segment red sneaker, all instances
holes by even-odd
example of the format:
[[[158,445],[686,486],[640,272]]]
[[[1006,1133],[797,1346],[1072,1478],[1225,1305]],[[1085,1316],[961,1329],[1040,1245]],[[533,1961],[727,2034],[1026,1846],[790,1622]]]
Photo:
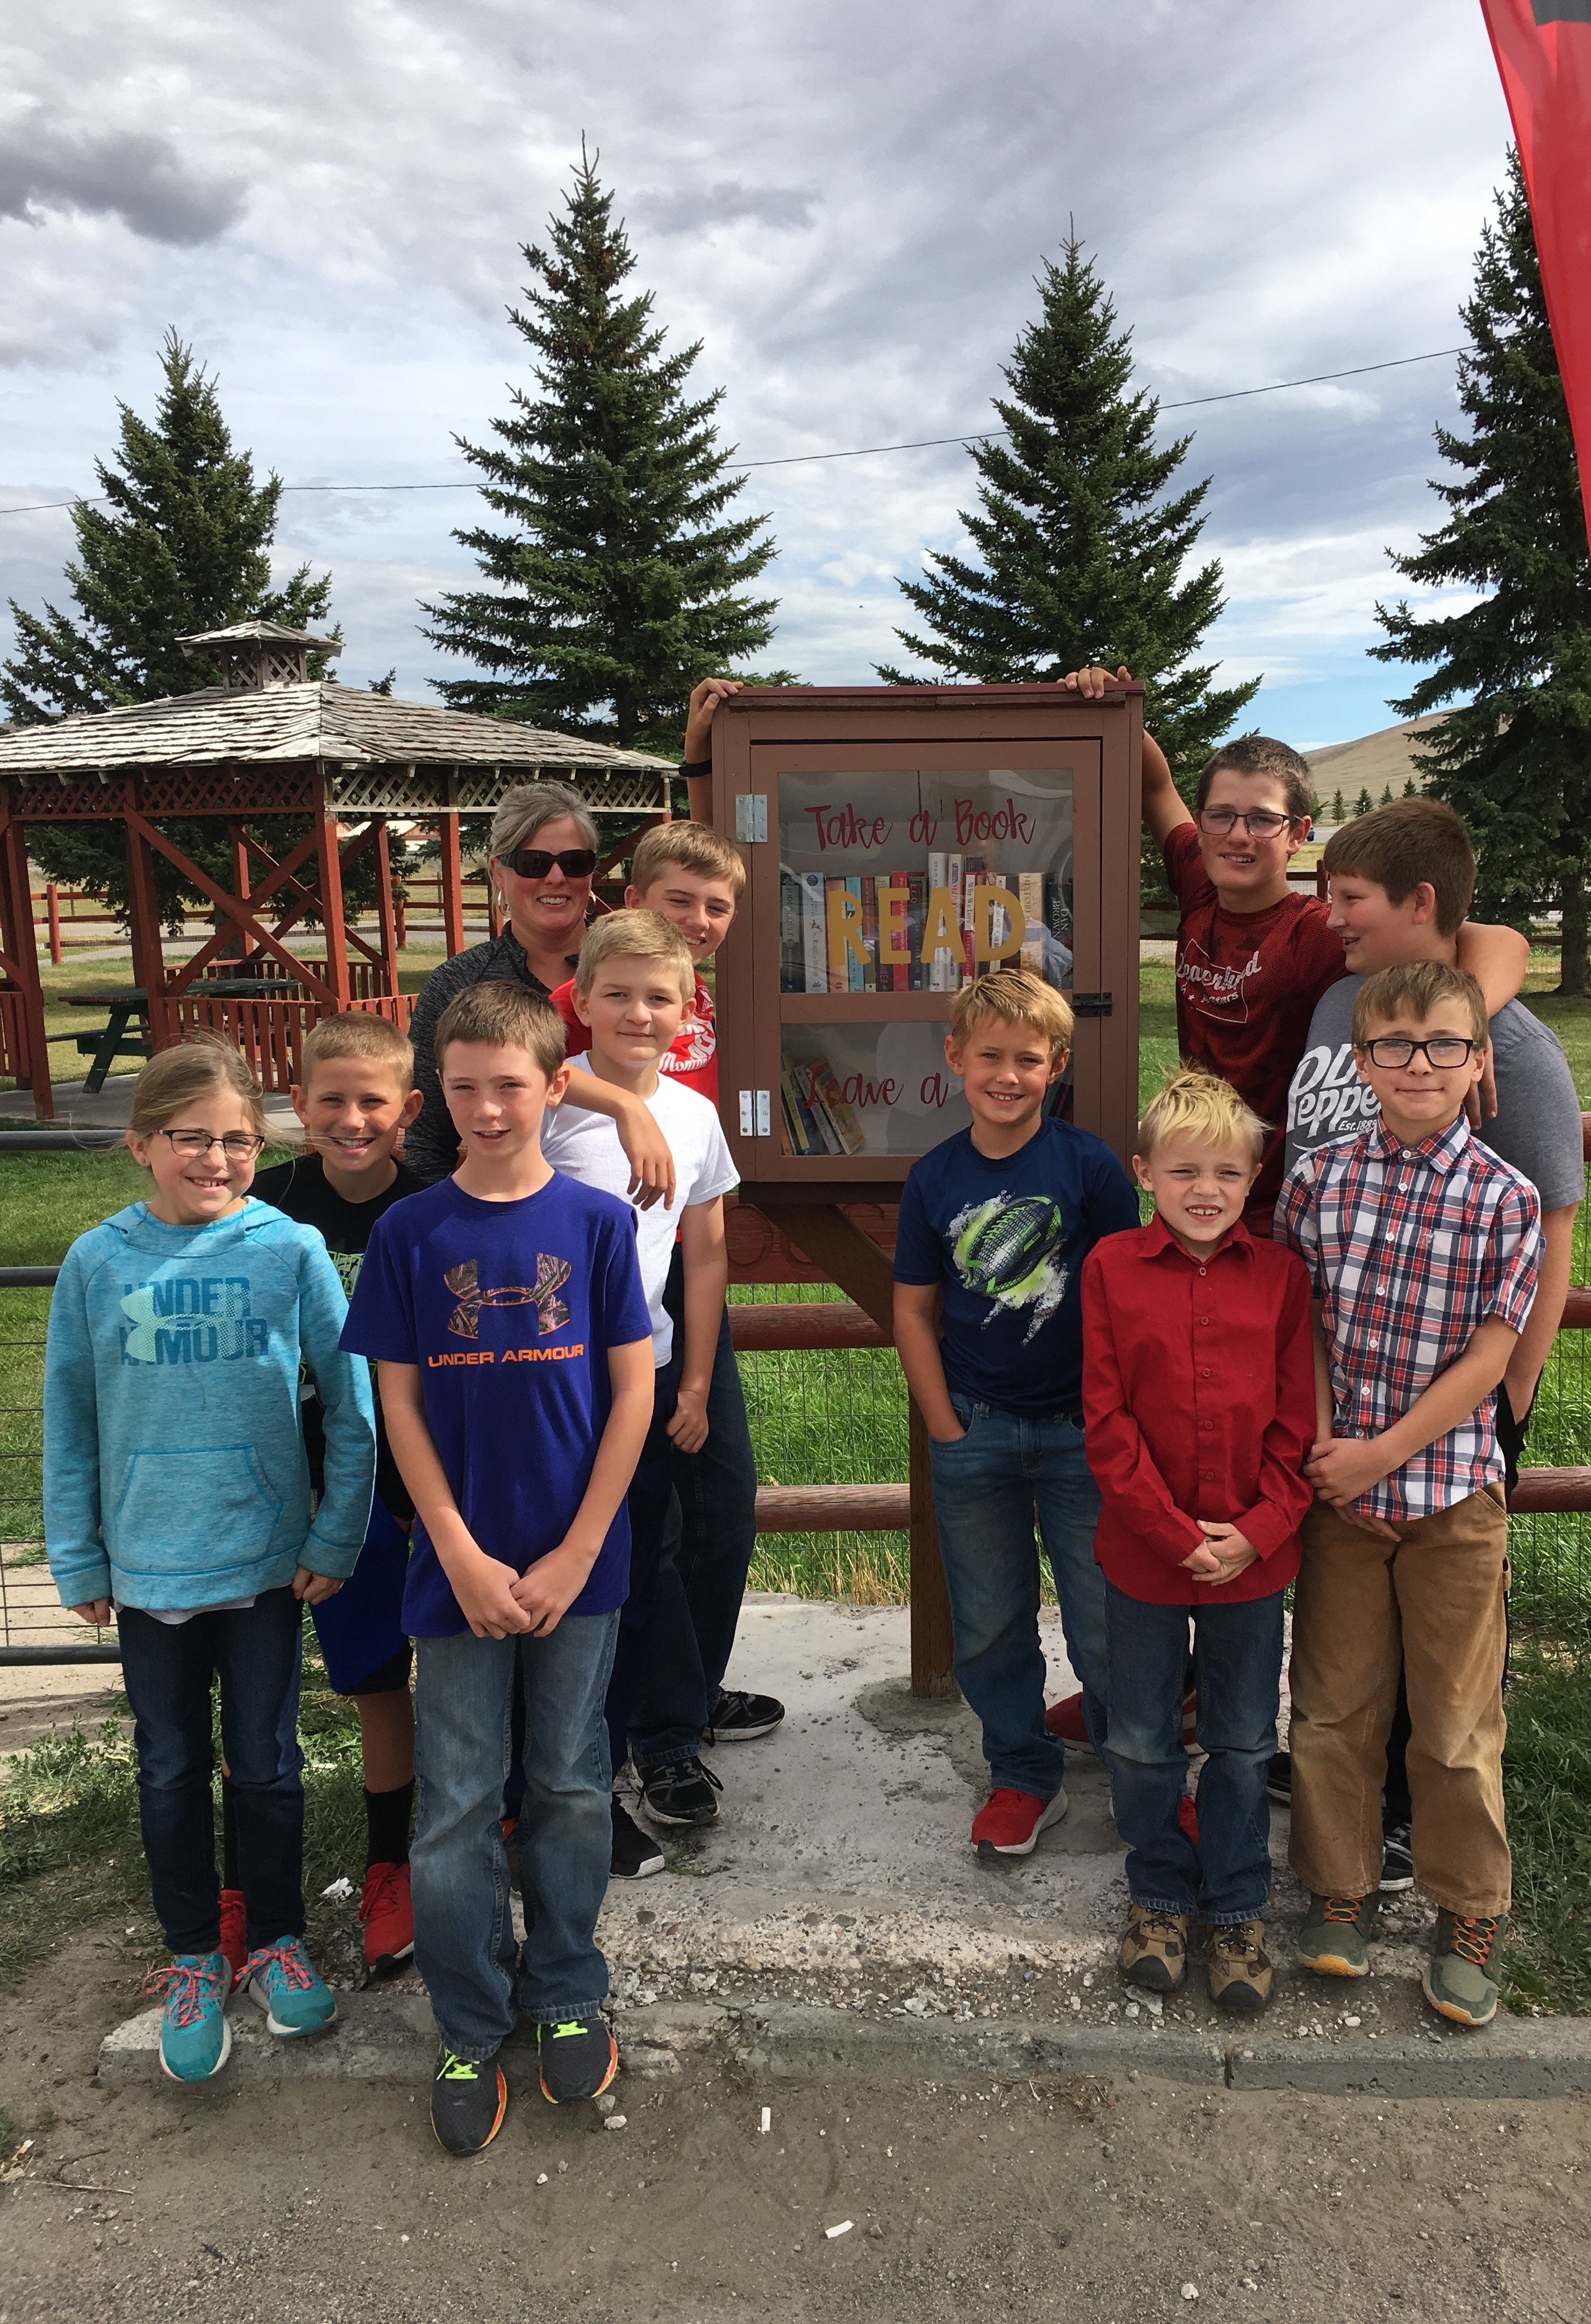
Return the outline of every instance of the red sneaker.
[[[1065,1816],[1068,1802],[1063,1789],[1048,1801],[1016,1789],[997,1788],[974,1820],[970,1837],[979,1855],[1025,1856],[1032,1852],[1042,1831]]]
[[[240,1978],[250,1950],[247,1941],[244,1898],[242,1890],[223,1887],[220,1894],[220,1929],[218,1947],[231,1967],[235,1988]]]
[[[414,1930],[409,1866],[388,1863],[371,1866],[365,1875],[359,1914],[363,1925],[363,1948],[368,1967],[377,1973],[391,1972],[413,1954]]]
[[[1199,1830],[1196,1803],[1191,1795],[1185,1794],[1179,1799],[1177,1813],[1179,1827],[1196,1849],[1199,1842]]]
[[[1083,1717],[1082,1696],[1080,1691],[1046,1708],[1044,1723],[1045,1733],[1075,1747],[1092,1748]]]

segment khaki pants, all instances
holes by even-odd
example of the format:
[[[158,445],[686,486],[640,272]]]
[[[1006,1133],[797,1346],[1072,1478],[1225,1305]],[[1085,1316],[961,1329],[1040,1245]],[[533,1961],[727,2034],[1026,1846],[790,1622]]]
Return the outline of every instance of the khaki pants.
[[[1501,1693],[1505,1657],[1506,1522],[1499,1488],[1490,1486],[1438,1514],[1400,1526],[1397,1542],[1372,1536],[1318,1502],[1304,1519],[1291,1658],[1292,1868],[1312,1893],[1362,1897],[1379,1886],[1382,1849],[1382,1793],[1401,1662],[1405,1674],[1412,1731],[1407,1755],[1413,1858],[1419,1886],[1435,1904],[1465,1917],[1493,1916],[1510,1909],[1511,1862],[1504,1828],[1501,1759],[1505,1727]]]

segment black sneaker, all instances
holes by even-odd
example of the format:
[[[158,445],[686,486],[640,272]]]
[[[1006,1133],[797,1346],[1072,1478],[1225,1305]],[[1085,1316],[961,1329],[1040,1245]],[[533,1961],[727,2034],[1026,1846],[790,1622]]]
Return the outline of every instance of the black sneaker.
[[[615,1797],[612,1802],[612,1821],[611,1877],[634,1879],[661,1872],[665,1868],[665,1856],[658,1843],[640,1829]]]
[[[1384,1855],[1379,1887],[1382,1894],[1407,1891],[1413,1886],[1414,1868],[1412,1852],[1410,1826],[1404,1822],[1386,1825],[1384,1831]]]
[[[1291,1807],[1291,1754],[1285,1750],[1275,1753],[1269,1760],[1266,1775],[1265,1790],[1270,1799],[1283,1806]]]
[[[445,2048],[441,2052],[432,2087],[431,2120],[437,2140],[448,2153],[461,2157],[483,2152],[498,2133],[506,2113],[507,2088],[496,2051],[482,2061],[464,2061]]]
[[[645,1812],[661,1823],[671,1826],[700,1826],[713,1821],[719,1812],[715,1794],[723,1789],[720,1780],[694,1757],[648,1767],[637,1766]]]
[[[713,1704],[703,1740],[708,1744],[757,1739],[775,1730],[784,1719],[786,1707],[774,1697],[744,1692],[721,1690]]]
[[[615,2076],[619,2063],[616,2044],[606,2020],[598,2011],[588,2018],[555,2022],[538,2022],[536,2029],[540,2084],[544,2096],[554,2105],[592,2099],[606,2089]]]

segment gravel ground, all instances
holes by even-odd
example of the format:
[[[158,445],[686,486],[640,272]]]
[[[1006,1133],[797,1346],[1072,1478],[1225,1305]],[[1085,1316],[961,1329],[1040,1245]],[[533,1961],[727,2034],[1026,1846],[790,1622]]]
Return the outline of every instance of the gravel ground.
[[[1487,2104],[1313,2098],[1186,2089],[1146,2079],[898,2086],[761,2084],[703,2064],[665,2086],[618,2082],[614,2130],[591,2107],[554,2112],[532,2088],[516,2087],[504,2132],[487,2155],[464,2165],[443,2157],[426,2124],[424,2090],[332,2082],[289,2089],[97,2089],[93,2072],[99,2037],[140,2001],[119,1930],[64,1943],[24,1989],[0,2001],[0,2102],[33,2144],[0,2181],[0,2324],[199,2320],[206,2324],[513,2324],[685,2318],[697,2324],[825,2319],[1091,2318],[1103,2324],[1201,2314],[1284,2324],[1360,2324],[1384,2318],[1580,2324],[1591,2280],[1591,2236],[1581,2196],[1591,2100]],[[1032,2015],[1035,1995],[1017,1976],[1018,2007]]]

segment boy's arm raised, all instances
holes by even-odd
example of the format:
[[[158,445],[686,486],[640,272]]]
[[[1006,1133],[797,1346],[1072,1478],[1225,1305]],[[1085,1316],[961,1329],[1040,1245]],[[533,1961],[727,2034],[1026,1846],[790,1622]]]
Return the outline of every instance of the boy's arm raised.
[[[1146,730],[1142,735],[1142,809],[1144,825],[1157,845],[1163,846],[1172,831],[1183,825],[1191,825],[1195,819],[1176,788],[1164,752]],[[1123,666],[1113,675],[1101,667],[1093,666],[1069,673],[1060,683],[1086,700],[1099,699],[1112,684],[1130,681],[1130,672]]]
[[[583,1107],[612,1120],[631,1171],[628,1194],[638,1208],[648,1209],[661,1198],[666,1209],[673,1208],[676,1189],[675,1158],[662,1130],[643,1099],[588,1072],[572,1072],[559,1103]]]
[[[418,1366],[380,1360],[377,1364],[381,1400],[390,1443],[402,1479],[473,1634],[499,1638],[530,1628],[529,1619],[514,1597],[512,1571],[482,1551],[465,1526],[429,1431],[424,1406],[422,1379]]]
[[[741,681],[715,677],[700,680],[690,695],[684,743],[683,758],[685,770],[700,769],[701,772],[686,771],[690,818],[697,822],[712,821],[711,724],[719,702],[741,690]]]
[[[677,1450],[690,1454],[698,1452],[708,1436],[706,1408],[723,1312],[728,1278],[728,1262],[722,1196],[685,1208],[680,1227],[684,1284],[684,1316],[682,1365],[676,1409],[667,1425],[667,1434]]]
[[[940,1286],[897,1282],[894,1286],[893,1316],[895,1344],[910,1394],[921,1412],[929,1435],[941,1442],[955,1442],[965,1433],[951,1402],[935,1325],[935,1310]]]
[[[549,1636],[585,1583],[631,1481],[651,1422],[655,1376],[650,1337],[608,1350],[612,1403],[588,1484],[574,1521],[559,1546],[534,1563],[511,1586],[511,1596],[524,1618],[522,1626],[538,1637]]]

